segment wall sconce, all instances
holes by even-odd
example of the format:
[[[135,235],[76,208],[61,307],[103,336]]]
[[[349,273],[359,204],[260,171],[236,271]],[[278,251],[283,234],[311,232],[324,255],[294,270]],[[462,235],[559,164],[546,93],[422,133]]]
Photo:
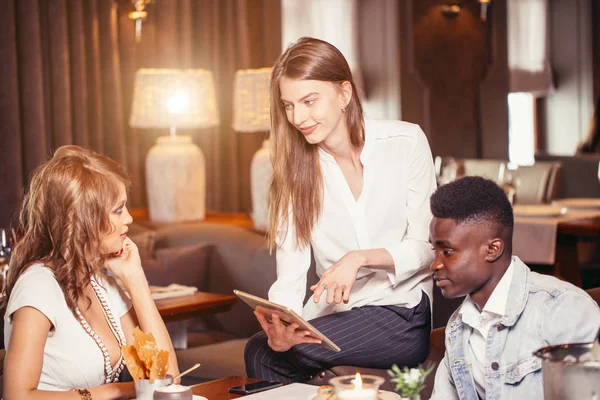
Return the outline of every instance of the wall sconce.
[[[142,21],[146,19],[147,15],[145,8],[152,0],[132,0],[133,5],[135,10],[128,14],[128,17],[134,21],[135,31],[135,38],[137,44],[141,41]]]
[[[461,10],[461,8],[459,4],[442,4],[441,7],[440,5],[442,14],[444,17],[449,19],[457,17]]]
[[[487,14],[488,6],[490,5],[491,1],[492,0],[479,0],[480,6],[480,16],[482,21],[486,21],[487,19]]]
[[[440,7],[442,15],[447,18],[455,18],[460,13],[461,9],[459,1],[449,2],[450,3],[442,4]],[[487,16],[488,8],[491,4],[491,0],[477,0],[480,5],[480,16],[481,20],[485,22],[487,20]]]

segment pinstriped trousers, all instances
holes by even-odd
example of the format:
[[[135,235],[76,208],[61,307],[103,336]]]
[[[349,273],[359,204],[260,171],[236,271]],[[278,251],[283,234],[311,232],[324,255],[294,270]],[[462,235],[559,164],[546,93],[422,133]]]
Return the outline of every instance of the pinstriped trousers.
[[[247,344],[244,353],[247,377],[284,382],[297,382],[306,380],[320,371],[336,366],[347,365],[359,367],[386,369],[394,365],[414,367],[426,359],[429,349],[429,336],[431,328],[431,314],[428,296],[423,294],[420,304],[411,309],[397,306],[367,306],[354,308],[349,311],[322,316],[309,322],[341,348],[342,352],[335,352],[317,344],[299,344],[284,352],[275,352],[268,346],[266,333],[262,331],[254,335]]]

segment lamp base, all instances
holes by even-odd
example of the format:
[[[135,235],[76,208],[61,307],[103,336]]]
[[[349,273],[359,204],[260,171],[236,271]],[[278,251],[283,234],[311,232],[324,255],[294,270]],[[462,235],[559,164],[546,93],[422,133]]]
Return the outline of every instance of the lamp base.
[[[191,136],[162,136],[157,138],[156,144],[149,151],[146,158],[146,179],[149,215],[151,220],[155,222],[179,222],[205,219],[206,189],[205,158],[200,148],[193,143]]]
[[[260,148],[252,158],[250,171],[251,185],[252,208],[251,217],[253,221],[255,229],[263,231],[267,229],[268,223],[268,198],[269,186],[272,178],[273,170],[270,158],[270,140],[265,140]]]

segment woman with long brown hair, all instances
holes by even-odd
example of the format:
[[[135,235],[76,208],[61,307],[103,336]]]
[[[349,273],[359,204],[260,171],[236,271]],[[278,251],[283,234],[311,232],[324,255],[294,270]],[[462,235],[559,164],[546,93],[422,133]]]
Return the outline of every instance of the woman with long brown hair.
[[[123,168],[113,160],[77,146],[63,146],[56,151],[51,159],[36,169],[23,202],[20,217],[20,231],[22,235],[12,254],[5,293],[5,311],[4,324],[6,355],[4,366],[4,399],[95,399],[115,399],[135,397],[134,383],[118,383],[119,377],[124,367],[122,345],[133,343],[133,332],[136,325],[155,336],[158,347],[170,351],[168,374],[174,375],[178,372],[177,362],[168,333],[152,299],[136,245],[127,236],[128,226],[133,220],[126,207],[129,179]],[[128,294],[123,293],[114,277],[119,278]]]
[[[338,365],[387,368],[394,364],[413,366],[424,360],[428,352],[431,313],[429,298],[433,284],[428,269],[434,254],[428,240],[428,228],[430,220],[429,197],[435,189],[435,175],[431,153],[426,137],[418,126],[407,122],[364,119],[361,104],[348,64],[338,49],[326,42],[311,38],[302,38],[284,52],[275,64],[271,79],[272,159],[274,170],[270,193],[268,237],[271,249],[276,248],[278,278],[269,291],[269,300],[289,307],[300,314],[342,349],[338,354],[323,347],[295,324],[285,327],[276,315],[255,313],[264,330],[250,340],[244,352],[248,376],[287,382],[304,380],[323,369]],[[303,307],[312,250],[320,282],[310,287],[313,296]]]

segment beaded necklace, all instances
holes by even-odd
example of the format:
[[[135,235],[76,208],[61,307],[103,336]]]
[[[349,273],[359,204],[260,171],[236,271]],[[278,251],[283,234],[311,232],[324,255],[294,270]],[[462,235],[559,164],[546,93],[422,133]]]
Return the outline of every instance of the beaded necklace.
[[[126,342],[124,334],[114,318],[114,317],[98,283],[92,277],[91,282],[92,288],[100,304],[105,317],[113,334],[117,339],[121,352],[119,359],[115,367],[112,366],[108,350],[100,338],[90,326],[77,306],[75,311],[81,325],[86,332],[95,342],[101,350],[104,360],[104,369],[105,383],[117,382],[120,374],[125,366],[123,357],[122,348]]]

